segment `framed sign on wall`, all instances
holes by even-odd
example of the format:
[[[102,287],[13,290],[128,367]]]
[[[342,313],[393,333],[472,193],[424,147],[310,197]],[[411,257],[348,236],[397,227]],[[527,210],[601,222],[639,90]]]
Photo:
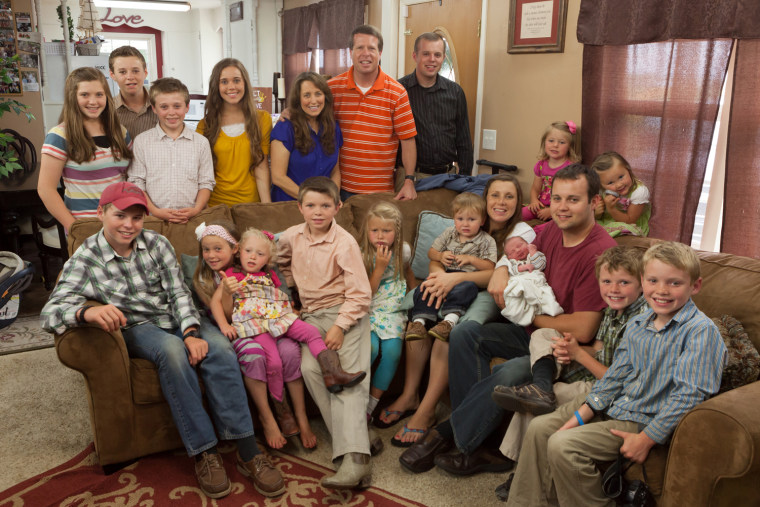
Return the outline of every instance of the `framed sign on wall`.
[[[539,53],[564,52],[564,43],[568,0],[511,0],[509,23],[508,53]]]
[[[238,21],[243,19],[243,2],[239,1],[230,5],[229,10],[230,22]]]

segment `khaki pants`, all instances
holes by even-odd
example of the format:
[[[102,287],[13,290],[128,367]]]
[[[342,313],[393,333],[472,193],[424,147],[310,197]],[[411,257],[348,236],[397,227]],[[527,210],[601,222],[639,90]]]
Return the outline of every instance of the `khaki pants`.
[[[609,430],[613,428],[632,433],[640,431],[636,422],[613,420],[603,421],[599,416],[584,425],[567,430],[557,431],[584,402],[587,395],[583,394],[560,407],[552,413],[536,417],[529,426],[524,439],[520,458],[513,479],[509,495],[508,506],[598,506],[613,507],[615,502],[605,497],[600,486],[602,477],[594,461],[613,461],[617,458],[622,439],[611,434]]]
[[[362,382],[337,394],[330,393],[325,386],[321,369],[317,361],[309,351],[307,344],[302,344],[302,360],[301,369],[307,389],[319,408],[333,441],[333,459],[350,452],[370,454],[367,422],[366,417],[366,407],[369,394],[371,345],[369,317],[365,316],[345,334],[342,346],[338,352],[343,369],[350,372],[366,371],[368,374]],[[319,329],[323,337],[336,320],[340,306],[340,305],[310,313],[302,313],[300,318]]]

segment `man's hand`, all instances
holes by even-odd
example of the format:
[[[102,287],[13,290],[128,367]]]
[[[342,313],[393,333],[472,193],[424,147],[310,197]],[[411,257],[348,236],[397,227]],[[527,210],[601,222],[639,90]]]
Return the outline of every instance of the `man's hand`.
[[[86,322],[95,324],[107,332],[114,332],[127,324],[126,318],[122,312],[112,304],[107,305],[90,307],[85,312],[83,317]]]
[[[399,192],[394,199],[397,200],[413,200],[417,198],[417,195],[415,187],[414,182],[406,178],[404,184]]]
[[[620,453],[625,457],[636,463],[642,464],[646,459],[650,450],[656,443],[647,435],[643,431],[639,433],[630,433],[615,429],[609,429],[612,434],[623,439],[623,444],[620,449]]]
[[[208,350],[208,344],[204,339],[192,337],[188,337],[183,340],[189,354],[188,358],[191,365],[195,366],[206,357]]]
[[[226,295],[231,295],[235,293],[239,293],[241,289],[241,284],[236,278],[232,277],[227,277],[225,272],[220,270],[218,273],[221,277],[221,284]]]
[[[344,333],[343,329],[338,326],[334,325],[326,332],[325,340],[325,344],[328,349],[336,351],[340,349],[342,345],[344,338]]]

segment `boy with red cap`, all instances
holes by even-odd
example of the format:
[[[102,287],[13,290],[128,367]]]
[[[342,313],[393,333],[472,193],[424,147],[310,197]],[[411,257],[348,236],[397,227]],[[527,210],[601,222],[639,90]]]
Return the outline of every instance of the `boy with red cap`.
[[[235,353],[227,339],[199,336],[199,317],[183,279],[172,247],[167,239],[154,231],[143,230],[143,222],[148,208],[145,193],[133,184],[121,181],[108,186],[101,195],[96,216],[103,222],[103,229],[86,240],[65,264],[59,280],[41,314],[42,326],[50,332],[60,333],[68,328],[91,323],[111,333],[120,329],[130,356],[149,360],[156,364],[162,389],[188,454],[195,457],[195,471],[201,490],[211,498],[220,498],[230,493],[231,485],[216,447],[215,425],[222,439],[238,441],[237,468],[251,478],[256,489],[265,496],[279,496],[285,489],[282,476],[259,450],[254,439],[252,421]],[[198,376],[204,379],[211,415],[204,409]],[[95,306],[85,304],[88,299],[103,303]]]

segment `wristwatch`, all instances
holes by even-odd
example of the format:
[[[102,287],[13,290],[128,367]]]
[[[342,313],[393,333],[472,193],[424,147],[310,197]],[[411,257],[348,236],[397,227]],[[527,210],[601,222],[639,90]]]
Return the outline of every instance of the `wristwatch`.
[[[405,175],[405,180],[411,180],[413,183],[416,182],[416,177],[413,173],[412,175]]]
[[[183,334],[183,339],[185,339],[189,337],[200,338],[200,335],[197,329],[192,329]]]

